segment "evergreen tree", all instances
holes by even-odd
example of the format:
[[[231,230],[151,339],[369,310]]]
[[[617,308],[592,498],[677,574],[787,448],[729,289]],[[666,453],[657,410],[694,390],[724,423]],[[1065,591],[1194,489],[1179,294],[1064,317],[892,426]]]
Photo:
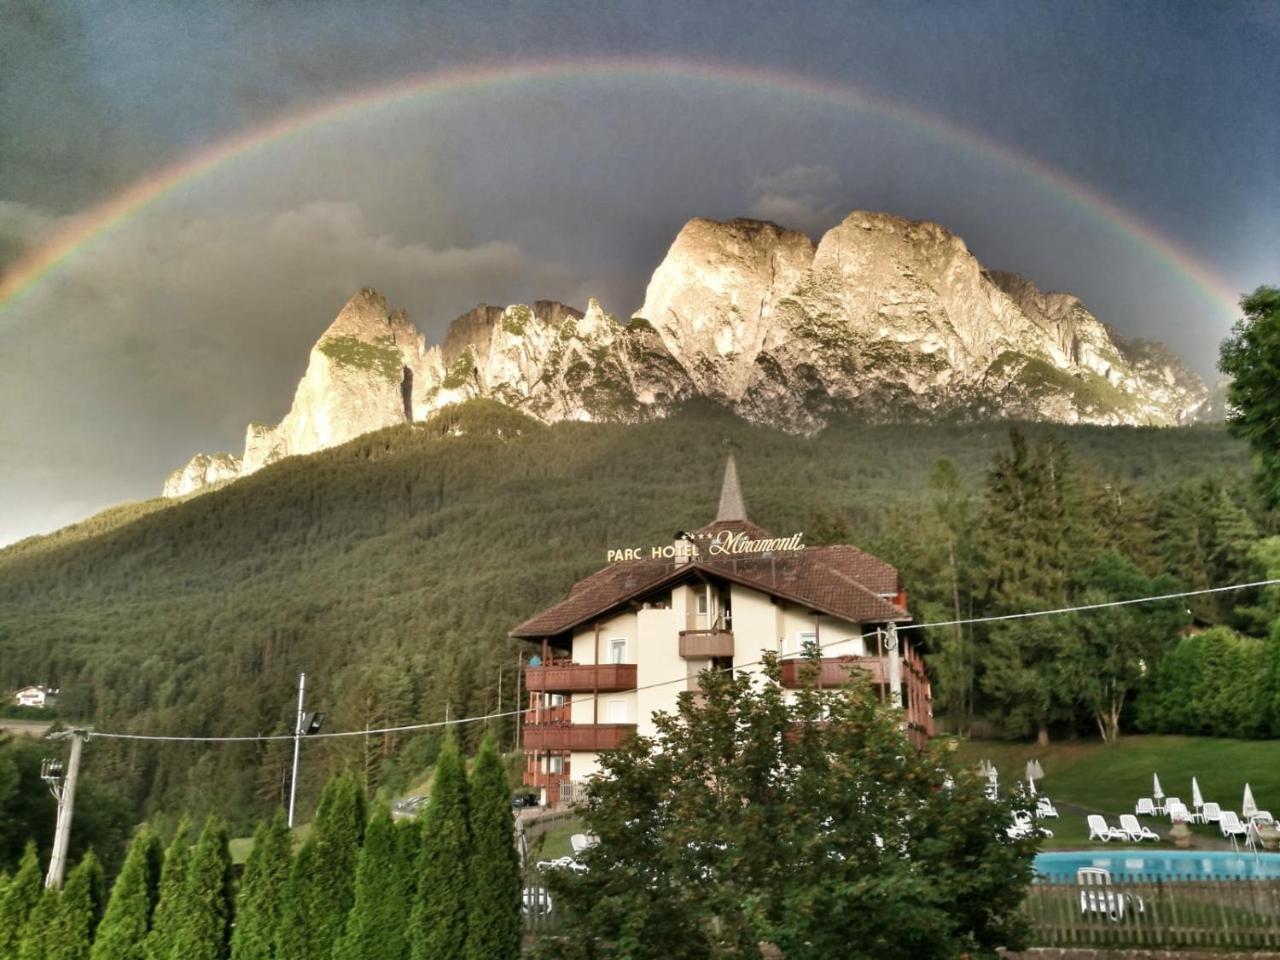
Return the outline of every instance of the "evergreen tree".
[[[43,882],[37,850],[34,841],[29,841],[26,847],[18,870],[6,886],[0,901],[0,960],[10,960],[17,952],[21,944],[22,929],[41,897]]]
[[[185,921],[182,912],[185,906],[185,891],[188,869],[191,858],[191,847],[189,837],[189,825],[184,821],[179,827],[165,854],[159,882],[156,903],[153,911],[151,927],[145,945],[146,960],[181,960],[174,956],[173,948],[181,926]]]
[[[365,799],[351,774],[341,774],[327,784],[321,798],[311,835],[291,870],[278,952],[282,960],[309,960],[330,955],[342,932],[353,903],[355,876],[366,816]]]
[[[998,453],[988,479],[987,506],[981,537],[982,563],[980,573],[991,613],[1009,613],[1066,606],[1071,600],[1074,571],[1079,568],[1095,536],[1081,490],[1064,447],[1052,438],[1041,439],[1033,455],[1021,431],[1011,430],[1011,451]],[[1040,744],[1047,744],[1049,722],[1073,715],[1075,683],[1061,668],[1071,657],[1076,630],[1067,616],[998,624],[990,630],[984,653],[982,690],[999,706],[1008,723],[1019,733],[1028,728],[1036,730]]]
[[[246,863],[238,894],[231,948],[231,960],[268,960],[274,956],[277,933],[289,880],[291,860],[291,837],[282,811],[278,811],[272,821],[260,824],[255,832],[253,847]]]
[[[317,845],[314,838],[307,838],[292,863],[281,909],[280,921],[275,938],[275,957],[279,960],[307,960],[326,955],[320,952],[314,941],[314,928],[309,921],[310,895],[310,877],[317,864]]]
[[[1280,288],[1261,286],[1240,302],[1244,316],[1235,324],[1232,337],[1222,343],[1218,368],[1230,378],[1227,395],[1231,410],[1229,422],[1233,433],[1247,440],[1254,452],[1258,483],[1265,497],[1272,506],[1280,505],[1280,394],[1276,389],[1276,376],[1280,366]]]
[[[491,735],[486,737],[476,758],[469,785],[468,804],[472,848],[470,860],[470,901],[467,907],[466,957],[470,960],[519,960],[522,942],[522,882],[519,857],[515,847],[510,785],[494,740]]]
[[[354,904],[344,932],[334,952],[334,960],[405,960],[408,955],[408,921],[412,903],[409,884],[412,875],[401,860],[400,833],[385,805],[378,805],[374,810],[366,830],[356,875]]]
[[[192,851],[182,892],[181,922],[173,939],[172,960],[223,960],[227,954],[231,917],[231,863],[226,826],[220,819],[209,817]]]
[[[472,893],[467,887],[470,846],[466,774],[456,738],[450,730],[436,764],[430,800],[424,819],[417,895],[411,923],[412,960],[459,960],[464,954],[467,931],[467,905]]]
[[[101,866],[93,852],[89,851],[81,861],[68,875],[51,922],[47,928],[44,960],[89,960],[95,930],[100,920],[105,899],[105,879]]]
[[[55,888],[45,886],[23,926],[20,937],[19,947],[16,954],[17,960],[48,960],[48,951],[51,936],[58,919],[60,892]]]
[[[114,883],[103,919],[97,930],[91,956],[93,960],[145,960],[145,943],[149,929],[155,889],[152,878],[157,851],[161,849],[158,835],[144,825],[134,838],[120,872]]]

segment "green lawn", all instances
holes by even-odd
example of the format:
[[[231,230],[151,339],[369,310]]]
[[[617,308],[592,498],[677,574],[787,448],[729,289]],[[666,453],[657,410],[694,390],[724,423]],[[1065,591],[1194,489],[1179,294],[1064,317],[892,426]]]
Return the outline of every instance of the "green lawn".
[[[565,856],[573,856],[570,838],[573,834],[584,832],[584,822],[577,817],[554,824],[549,830],[530,840],[530,850],[533,860],[553,860]]]
[[[1280,741],[1246,741],[1175,736],[1129,736],[1112,745],[1093,741],[1066,741],[1041,748],[1032,743],[993,741],[956,741],[956,752],[963,762],[975,765],[985,757],[998,767],[1002,791],[1023,777],[1028,759],[1039,758],[1046,777],[1037,786],[1058,804],[1063,817],[1045,824],[1056,834],[1045,847],[1089,846],[1084,816],[1060,809],[1064,803],[1109,816],[1114,826],[1117,815],[1132,812],[1137,798],[1151,795],[1152,773],[1158,773],[1166,795],[1178,796],[1190,806],[1192,776],[1197,776],[1204,798],[1239,812],[1244,783],[1249,782],[1260,807],[1280,813]],[[1205,838],[1220,837],[1215,827],[1195,827],[1195,833]],[[1168,828],[1167,820],[1142,820],[1158,832]]]

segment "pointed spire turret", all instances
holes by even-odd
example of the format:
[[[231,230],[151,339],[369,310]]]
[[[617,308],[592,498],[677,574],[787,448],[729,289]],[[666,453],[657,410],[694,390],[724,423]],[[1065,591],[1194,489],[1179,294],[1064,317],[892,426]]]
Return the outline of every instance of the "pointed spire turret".
[[[721,494],[716,518],[716,522],[727,521],[746,521],[747,517],[745,505],[739,481],[734,457],[731,452],[727,457]]]

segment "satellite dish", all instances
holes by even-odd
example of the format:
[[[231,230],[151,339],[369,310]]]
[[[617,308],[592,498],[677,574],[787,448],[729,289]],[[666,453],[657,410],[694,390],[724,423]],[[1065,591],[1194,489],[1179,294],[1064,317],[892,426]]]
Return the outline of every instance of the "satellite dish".
[[[534,667],[540,667],[542,662],[540,656],[535,655],[531,658],[529,662],[529,666]]]

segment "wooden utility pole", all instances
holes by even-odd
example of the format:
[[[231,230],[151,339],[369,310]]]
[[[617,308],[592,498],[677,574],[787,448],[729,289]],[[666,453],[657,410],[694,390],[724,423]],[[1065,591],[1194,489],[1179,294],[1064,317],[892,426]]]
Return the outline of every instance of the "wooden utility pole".
[[[64,879],[72,823],[78,774],[85,731],[80,728],[56,736],[60,738],[67,736],[71,737],[71,749],[65,779],[60,784],[50,780],[50,786],[58,802],[58,809],[54,842],[45,887],[60,889]]]

